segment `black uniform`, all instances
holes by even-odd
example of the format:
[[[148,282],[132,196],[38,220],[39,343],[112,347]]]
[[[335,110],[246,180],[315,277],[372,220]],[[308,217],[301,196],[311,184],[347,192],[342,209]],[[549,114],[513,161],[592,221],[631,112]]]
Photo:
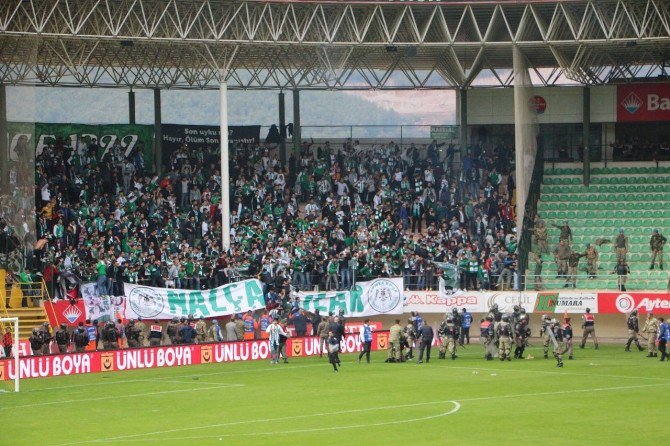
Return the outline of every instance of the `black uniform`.
[[[29,337],[29,342],[34,356],[38,356],[42,355],[42,350],[43,344],[42,337],[36,330],[32,332],[34,333]]]
[[[118,343],[119,333],[113,323],[108,323],[102,331],[102,335],[103,347],[105,350],[118,349]]]
[[[626,344],[625,350],[630,352],[630,347],[631,343],[635,343],[639,351],[643,351],[644,349],[640,344],[638,339],[639,325],[637,313],[635,309],[630,315],[627,320],[627,324],[629,337]]]
[[[72,332],[72,342],[75,346],[77,353],[84,352],[90,341],[90,338],[88,332],[84,327],[80,326]]]
[[[426,353],[426,363],[428,363],[430,359],[430,353],[432,344],[434,337],[434,331],[430,325],[425,324],[419,329],[418,336],[420,340],[419,355],[418,363],[422,363],[423,355],[425,349]]]
[[[514,325],[515,339],[515,346],[516,344],[514,355],[516,359],[522,358],[526,346],[527,340],[531,333],[529,325],[529,319],[527,313],[520,313],[517,320]]]
[[[59,353],[63,354],[67,352],[68,344],[70,339],[70,335],[68,333],[66,328],[62,327],[56,331],[55,335],[55,339],[59,349]]]

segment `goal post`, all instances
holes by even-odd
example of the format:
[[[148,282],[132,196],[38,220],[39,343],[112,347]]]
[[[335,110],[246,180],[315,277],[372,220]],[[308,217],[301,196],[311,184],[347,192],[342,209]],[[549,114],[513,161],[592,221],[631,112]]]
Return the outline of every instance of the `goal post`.
[[[12,340],[11,358],[5,358],[4,342],[3,345],[3,357],[9,361],[13,361],[14,378],[13,379],[13,392],[19,392],[19,345],[19,318],[14,317],[12,318],[0,318],[0,326],[2,329],[3,338],[6,332],[6,328],[10,328],[10,331],[13,341]],[[0,386],[0,392],[5,391],[5,389],[10,387]],[[7,368],[2,372],[8,375],[9,373],[9,368]]]

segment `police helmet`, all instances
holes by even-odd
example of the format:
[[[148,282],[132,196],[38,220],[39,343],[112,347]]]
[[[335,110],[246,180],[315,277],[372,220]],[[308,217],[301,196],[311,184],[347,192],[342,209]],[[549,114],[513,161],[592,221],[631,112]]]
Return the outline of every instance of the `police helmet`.
[[[457,308],[453,308],[452,311],[453,314],[456,314],[458,312]]]
[[[637,309],[634,310],[630,313],[633,315],[637,315],[638,311]]]
[[[66,323],[61,323],[60,326],[60,328],[65,329],[67,327]]]
[[[520,306],[518,305],[514,305],[513,309],[516,313],[517,312],[520,310]]]
[[[179,320],[177,316],[175,316],[172,318],[172,322],[178,322]]]
[[[508,315],[504,315],[502,318],[503,321],[505,322],[509,322],[509,317]]]
[[[491,310],[498,310],[498,305],[494,303],[491,307]]]
[[[486,317],[486,320],[489,321],[493,321],[493,317],[489,315],[489,316]]]
[[[33,328],[32,332],[34,333],[32,334],[37,334],[39,330],[38,326],[37,328],[36,326],[35,328]]]
[[[185,322],[186,320],[186,318],[185,317],[181,317],[180,322]]]
[[[525,314],[526,312],[525,308],[521,307],[520,308],[520,313]]]
[[[558,320],[556,318],[552,318],[554,319],[551,319],[551,323],[556,325],[557,323],[558,325]]]

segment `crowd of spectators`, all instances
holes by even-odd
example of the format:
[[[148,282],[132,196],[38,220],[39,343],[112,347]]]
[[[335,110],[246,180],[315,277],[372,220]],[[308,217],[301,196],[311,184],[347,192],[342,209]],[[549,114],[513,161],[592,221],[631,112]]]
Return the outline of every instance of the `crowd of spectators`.
[[[221,182],[218,147],[198,152],[185,146],[173,153],[161,176],[148,173],[139,153],[127,154],[119,142],[104,153],[95,141],[80,141],[74,148],[61,138],[37,155],[35,176],[36,234],[20,234],[36,241],[27,269],[43,275],[53,297],[60,297],[56,283],[65,270],[73,273],[84,281],[97,281],[99,294],[120,294],[123,282],[190,289],[211,288],[247,277],[259,277],[274,298],[285,299],[292,286],[300,290],[343,290],[360,281],[376,277],[404,276],[407,289],[437,289],[437,279],[447,263],[456,266],[462,273],[454,288],[483,289],[516,287],[516,249],[514,201],[513,150],[503,145],[490,152],[473,145],[461,157],[458,148],[436,143],[402,146],[392,142],[365,146],[350,140],[340,145],[305,142],[300,153],[281,164],[276,146],[232,144],[230,152],[231,248],[224,252],[221,242]],[[2,204],[2,213],[18,212],[18,204],[6,199]]]

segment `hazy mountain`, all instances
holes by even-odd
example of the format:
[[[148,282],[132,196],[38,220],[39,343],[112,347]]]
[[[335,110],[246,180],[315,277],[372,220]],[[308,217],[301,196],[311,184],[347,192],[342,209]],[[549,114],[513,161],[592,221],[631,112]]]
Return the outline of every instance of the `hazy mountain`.
[[[382,126],[445,124],[454,122],[454,106],[453,93],[441,91],[362,92],[300,91],[301,117],[304,136],[342,137],[347,136],[383,136],[395,137],[399,132],[398,128],[323,128],[310,126]],[[8,117],[9,121],[40,122],[104,123],[128,123],[128,90],[111,89],[7,87]],[[162,110],[162,122],[167,123],[204,124],[218,125],[219,121],[219,94],[215,91],[163,90],[161,94]],[[265,127],[278,122],[278,91],[229,91],[228,114],[230,125],[244,125],[259,124]],[[137,90],[136,95],[136,122],[150,124],[154,122],[153,95],[152,90]],[[286,113],[286,122],[293,122],[292,91],[285,93]],[[424,135],[427,128],[403,129],[408,133],[417,132]]]

